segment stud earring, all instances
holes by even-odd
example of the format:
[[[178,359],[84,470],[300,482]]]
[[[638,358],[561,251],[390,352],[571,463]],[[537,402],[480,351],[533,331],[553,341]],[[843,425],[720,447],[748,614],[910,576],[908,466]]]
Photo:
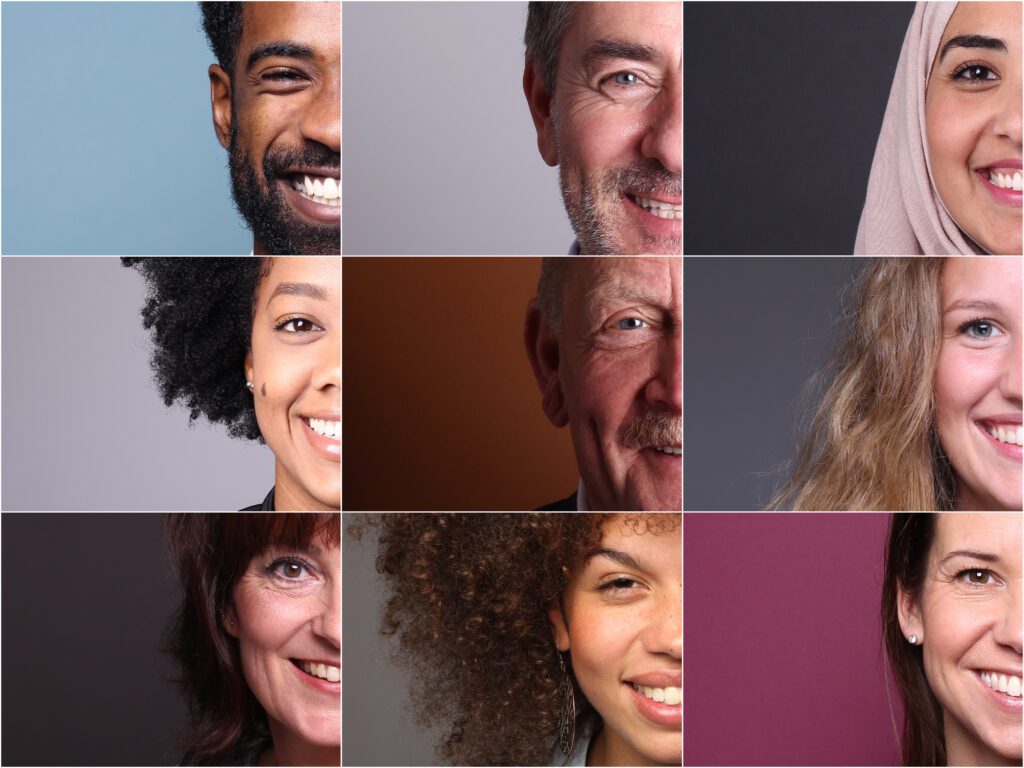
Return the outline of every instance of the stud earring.
[[[911,634],[908,638],[907,637],[908,641],[911,645],[916,645],[918,641],[918,638],[916,634]]]
[[[246,387],[251,391],[255,390],[254,389],[254,384],[250,381],[246,381]]]

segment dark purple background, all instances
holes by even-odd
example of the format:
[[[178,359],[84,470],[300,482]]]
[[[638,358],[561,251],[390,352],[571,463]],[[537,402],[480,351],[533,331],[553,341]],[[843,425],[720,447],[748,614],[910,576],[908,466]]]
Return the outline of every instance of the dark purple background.
[[[684,527],[684,765],[726,765],[899,765],[898,749],[886,691],[884,657],[878,618],[888,514],[804,514],[686,513]],[[897,724],[902,720],[894,686],[891,695]]]

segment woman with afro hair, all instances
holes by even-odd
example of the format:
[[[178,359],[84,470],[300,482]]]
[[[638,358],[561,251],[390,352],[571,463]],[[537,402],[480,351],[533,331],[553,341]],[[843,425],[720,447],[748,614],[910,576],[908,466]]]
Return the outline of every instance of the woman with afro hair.
[[[190,423],[203,416],[211,422],[225,425],[230,436],[266,443],[275,455],[275,484],[263,502],[245,511],[319,511],[340,509],[340,378],[341,374],[340,259],[332,257],[124,258],[123,263],[139,270],[149,287],[142,313],[143,326],[152,333],[154,347],[151,363],[164,404],[181,403],[190,410]]]
[[[382,631],[399,639],[398,662],[410,666],[421,723],[444,725],[449,733],[437,752],[454,765],[680,765],[682,757],[681,712],[681,516],[677,514],[384,514],[371,520],[379,532],[377,570],[384,575],[389,594]]]

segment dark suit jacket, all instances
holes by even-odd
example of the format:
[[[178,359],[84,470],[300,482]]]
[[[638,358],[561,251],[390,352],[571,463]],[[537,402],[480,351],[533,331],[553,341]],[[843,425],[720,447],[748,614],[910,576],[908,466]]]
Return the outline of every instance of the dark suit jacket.
[[[577,511],[577,494],[574,492],[571,496],[559,501],[551,503],[536,509],[535,511]]]
[[[265,498],[262,504],[255,505],[239,510],[243,512],[260,511],[274,511],[275,508],[274,503],[274,488],[272,488]]]

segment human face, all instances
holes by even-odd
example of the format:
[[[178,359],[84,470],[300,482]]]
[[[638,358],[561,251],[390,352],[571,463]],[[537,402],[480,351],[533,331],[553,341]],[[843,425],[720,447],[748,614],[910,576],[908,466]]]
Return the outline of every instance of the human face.
[[[942,340],[935,378],[935,420],[938,437],[957,478],[959,508],[978,510],[1020,510],[1022,505],[1022,403],[1021,380],[1022,353],[1021,262],[1018,258],[988,257],[967,257],[947,259],[942,274]]]
[[[681,254],[682,31],[681,4],[668,2],[598,3],[576,4],[560,45],[554,93],[549,95],[537,81],[528,92],[538,131],[542,155],[550,165],[558,164],[563,200],[584,254]]]
[[[573,575],[560,606],[551,612],[558,649],[571,652],[572,668],[583,694],[599,713],[605,725],[590,751],[596,765],[625,765],[680,764],[682,753],[681,713],[682,589],[680,517],[671,515],[634,518],[619,515],[605,522],[600,545]],[[678,525],[663,531],[658,528],[673,521]]]
[[[905,636],[916,634],[921,642],[926,680],[942,707],[949,765],[996,765],[1009,759],[1019,764],[1022,756],[1022,719],[1021,694],[1022,658],[1021,623],[1021,518],[1019,514],[946,514],[937,515],[935,535],[928,555],[927,572],[917,599],[900,592],[900,623]],[[994,673],[1007,679],[1008,693],[994,690],[988,682]]]
[[[340,508],[340,388],[341,382],[340,259],[327,257],[272,258],[269,273],[261,280],[257,293],[250,353],[246,361],[246,379],[253,383],[252,393],[260,431],[275,456],[275,505],[278,510],[324,510]]]
[[[681,510],[681,318],[682,266],[680,257],[649,257],[645,258],[601,258],[572,260],[565,288],[558,369],[579,468],[591,510]]]
[[[245,682],[267,714],[274,742],[274,749],[280,764],[319,764],[316,754],[338,765],[340,741],[340,593],[341,587],[339,542],[320,541],[299,550],[275,546],[253,558],[233,589],[233,608],[227,612],[226,630],[237,638]],[[290,752],[293,763],[281,760]],[[324,665],[322,672],[310,665]]]
[[[214,120],[220,142],[229,150],[233,192],[238,209],[254,231],[256,254],[336,254],[340,252],[340,13],[338,2],[272,2],[244,4],[242,31],[232,77],[217,65],[210,66]]]
[[[946,208],[961,229],[988,252],[998,254],[1020,254],[1022,249],[1022,153],[1021,4],[1016,2],[960,2],[947,24],[929,78],[926,99],[926,131],[930,166],[936,189]]]

